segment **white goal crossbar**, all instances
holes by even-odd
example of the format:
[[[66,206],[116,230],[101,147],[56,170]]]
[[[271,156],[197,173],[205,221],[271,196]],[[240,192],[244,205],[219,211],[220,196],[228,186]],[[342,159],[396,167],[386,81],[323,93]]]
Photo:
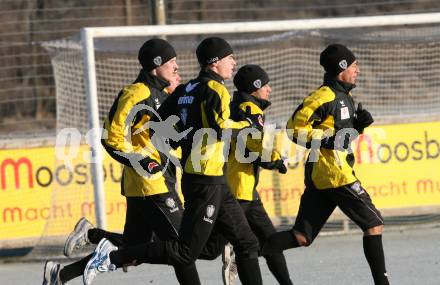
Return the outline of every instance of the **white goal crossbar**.
[[[218,34],[264,32],[275,32],[299,30],[326,29],[386,26],[428,24],[440,23],[440,13],[420,13],[415,14],[376,16],[329,18],[296,20],[246,22],[224,23],[190,24],[146,26],[100,27],[87,27],[81,29],[81,36],[84,67],[84,78],[89,116],[89,127],[93,132],[92,153],[94,157],[91,169],[94,189],[97,227],[106,228],[105,211],[105,204],[102,161],[103,157],[102,149],[100,145],[100,129],[95,62],[94,38],[148,36],[182,35],[199,34]]]

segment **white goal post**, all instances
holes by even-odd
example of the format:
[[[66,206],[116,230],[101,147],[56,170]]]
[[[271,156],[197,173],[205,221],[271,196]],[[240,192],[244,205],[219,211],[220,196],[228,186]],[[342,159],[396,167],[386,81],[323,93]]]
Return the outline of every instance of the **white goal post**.
[[[320,30],[342,28],[370,27],[435,24],[440,23],[440,13],[422,13],[416,14],[381,16],[353,17],[296,20],[278,21],[245,22],[227,23],[197,24],[142,26],[104,27],[89,27],[81,29],[81,34],[84,74],[84,79],[89,119],[89,128],[93,130],[93,143],[91,147],[94,158],[94,162],[91,167],[95,199],[97,226],[101,228],[106,228],[102,161],[103,155],[100,143],[100,131],[101,123],[99,117],[97,83],[94,40],[98,38],[145,36],[160,36],[210,34],[220,34],[264,32],[275,32],[318,29]]]

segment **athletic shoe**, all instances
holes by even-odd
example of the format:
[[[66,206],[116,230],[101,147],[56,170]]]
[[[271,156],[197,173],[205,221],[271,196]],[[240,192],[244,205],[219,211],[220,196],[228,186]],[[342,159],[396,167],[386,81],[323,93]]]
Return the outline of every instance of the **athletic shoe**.
[[[95,250],[92,256],[88,262],[84,271],[83,278],[83,282],[85,285],[89,285],[98,274],[102,273],[116,270],[116,266],[113,264],[111,264],[110,257],[110,253],[118,249],[117,247],[113,245],[110,241],[104,238],[100,241]]]
[[[222,268],[222,274],[223,284],[226,285],[233,285],[238,275],[237,264],[236,266],[235,255],[232,245],[228,243],[225,247],[222,256],[223,265]]]
[[[87,235],[89,229],[90,229],[94,228],[92,224],[85,218],[84,217],[79,220],[75,226],[74,230],[70,234],[67,239],[64,245],[64,255],[68,257],[72,255],[73,251],[76,250],[80,249],[89,244],[90,244],[90,242]]]
[[[67,283],[62,283],[59,276],[61,268],[62,268],[60,264],[52,261],[46,261],[44,268],[43,283],[41,284],[46,285],[63,285],[63,284],[67,285]]]
[[[127,272],[131,269],[129,269],[129,265],[127,264],[125,264],[122,266],[124,274],[125,273],[129,273]]]

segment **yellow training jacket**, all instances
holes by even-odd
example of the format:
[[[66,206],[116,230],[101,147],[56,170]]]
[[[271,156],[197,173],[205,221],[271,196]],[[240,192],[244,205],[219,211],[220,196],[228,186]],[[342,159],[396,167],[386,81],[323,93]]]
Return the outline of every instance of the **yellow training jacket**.
[[[136,171],[127,155],[137,155],[138,159],[147,158],[159,164],[163,164],[163,156],[155,148],[151,141],[151,130],[143,126],[151,120],[155,115],[151,109],[157,110],[168,94],[163,89],[168,86],[167,82],[143,71],[141,71],[135,82],[123,88],[114,102],[104,123],[104,127],[106,134],[103,134],[102,143],[105,148],[112,157],[124,165],[121,191],[123,196],[132,197],[140,197],[169,192],[164,179],[174,182],[176,178],[168,170],[164,175],[158,174],[152,177],[142,176]],[[135,134],[138,130],[139,134]]]
[[[296,143],[304,146],[310,149],[312,139],[317,140],[322,140],[324,136],[324,132],[328,132],[326,136],[333,135],[338,131],[344,128],[353,128],[353,122],[356,111],[354,101],[350,93],[354,85],[342,82],[326,76],[323,85],[304,99],[302,104],[300,104],[288,121],[286,127],[288,136]],[[346,151],[339,151],[332,148],[326,148],[325,144],[321,143],[320,149],[312,149],[305,167],[305,179],[306,187],[310,182],[318,189],[326,189],[335,188],[355,182],[357,179],[355,176],[353,168],[354,162],[354,156]],[[317,159],[314,163],[310,158],[317,154]]]
[[[175,128],[180,132],[187,130],[191,130],[182,140],[178,142],[182,148],[182,162],[183,172],[182,179],[190,179],[193,183],[208,184],[226,184],[224,168],[227,157],[226,147],[230,147],[227,132],[233,133],[232,136],[238,131],[244,128],[249,127],[250,123],[246,120],[237,122],[230,119],[230,107],[231,97],[221,78],[215,72],[202,70],[197,78],[177,87],[173,94],[163,103],[159,111],[161,117],[168,117],[172,115],[177,115],[180,119]]]
[[[247,137],[246,144],[245,153],[239,153],[237,146],[237,138],[232,141],[230,153],[228,158],[227,169],[227,182],[230,190],[238,200],[244,200],[251,201],[259,198],[256,189],[259,178],[259,164],[263,149],[262,143],[263,139],[262,135],[260,139],[252,139],[250,135]],[[264,111],[270,104],[270,102],[259,99],[249,94],[241,92],[235,92],[231,106],[231,118],[235,120],[242,120],[245,115],[247,109],[254,115],[260,115],[261,120],[259,123],[264,124]],[[258,159],[251,163],[245,163],[241,162],[236,158],[241,157],[248,157],[249,152],[258,153]],[[272,149],[271,157],[271,161],[275,161],[281,159],[281,155],[276,151]]]

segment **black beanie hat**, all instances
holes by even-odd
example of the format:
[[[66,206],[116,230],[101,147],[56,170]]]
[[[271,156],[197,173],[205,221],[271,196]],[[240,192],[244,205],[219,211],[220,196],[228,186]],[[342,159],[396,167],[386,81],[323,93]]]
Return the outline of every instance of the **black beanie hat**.
[[[155,38],[147,41],[143,44],[139,51],[138,55],[138,59],[144,70],[148,71],[148,72],[164,64],[174,57],[176,57],[176,53],[173,47],[167,41],[162,39]]]
[[[250,65],[245,65],[240,68],[235,75],[233,80],[234,84],[239,91],[242,91],[247,93],[251,93],[259,89],[265,85],[269,82],[269,76],[260,66],[256,65],[248,64]]]
[[[206,66],[212,63],[214,63],[229,55],[233,54],[233,50],[227,41],[222,38],[216,37],[210,37],[203,40],[198,46],[196,50],[197,59],[202,66]]]
[[[346,47],[340,44],[331,44],[325,49],[321,52],[320,57],[320,63],[324,68],[327,73],[332,76],[337,76],[341,72],[349,67],[356,59],[355,55]]]

